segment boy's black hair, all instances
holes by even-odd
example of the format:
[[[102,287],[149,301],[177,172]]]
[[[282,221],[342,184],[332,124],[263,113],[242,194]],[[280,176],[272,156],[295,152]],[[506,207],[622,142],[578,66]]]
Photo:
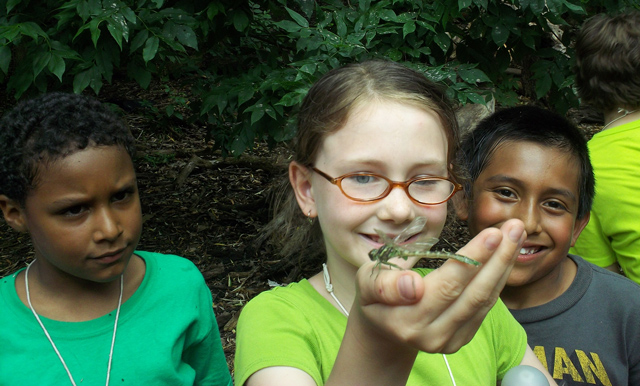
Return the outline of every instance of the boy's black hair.
[[[473,183],[486,167],[497,147],[506,141],[530,142],[567,151],[574,155],[579,165],[580,171],[578,178],[579,184],[579,201],[577,219],[581,219],[590,212],[595,192],[595,181],[585,138],[578,128],[561,116],[548,110],[532,106],[520,106],[501,110],[482,120],[477,127],[463,138],[460,150],[458,154],[459,161],[467,174],[464,184],[467,198],[471,199]]]
[[[135,152],[134,138],[122,120],[113,112],[94,98],[74,94],[57,92],[45,94],[34,99],[19,103],[0,120],[0,193],[24,206],[28,193],[37,185],[36,176],[42,163],[51,162],[91,146],[123,146],[132,158]]]

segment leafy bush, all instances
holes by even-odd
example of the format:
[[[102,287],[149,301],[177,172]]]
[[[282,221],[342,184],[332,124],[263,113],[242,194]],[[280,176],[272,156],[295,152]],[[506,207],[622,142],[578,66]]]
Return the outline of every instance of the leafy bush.
[[[576,29],[589,15],[634,6],[633,0],[598,0],[587,3],[576,0],[467,0],[431,2],[400,0],[357,0],[347,1],[279,0],[257,1],[69,0],[64,2],[17,0],[0,0],[0,84],[17,98],[51,89],[68,89],[78,93],[88,88],[98,95],[102,86],[118,78],[133,79],[145,89],[153,79],[162,81],[176,76],[192,86],[190,104],[182,96],[174,98],[176,104],[156,113],[208,126],[219,147],[237,156],[259,139],[274,142],[286,140],[293,135],[292,110],[301,100],[311,83],[328,70],[355,61],[382,57],[401,62],[422,71],[433,80],[445,83],[452,98],[461,104],[482,103],[493,98],[501,105],[515,105],[519,94],[539,101],[562,112],[577,104],[573,86],[571,43]],[[186,107],[192,110],[185,117],[177,111]]]

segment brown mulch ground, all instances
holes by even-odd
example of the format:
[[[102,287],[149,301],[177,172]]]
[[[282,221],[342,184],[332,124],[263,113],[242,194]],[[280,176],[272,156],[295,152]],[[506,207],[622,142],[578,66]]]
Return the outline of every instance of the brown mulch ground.
[[[267,280],[283,283],[309,276],[320,270],[319,262],[312,262],[302,267],[283,261],[266,245],[256,244],[256,237],[269,219],[269,190],[285,171],[289,152],[285,145],[272,149],[261,143],[238,158],[223,158],[208,139],[204,128],[191,126],[178,121],[166,121],[160,122],[143,109],[124,115],[138,141],[137,172],[143,207],[144,227],[139,249],[181,255],[193,261],[201,270],[211,290],[223,344],[230,368],[232,368],[235,345],[235,327],[241,307],[255,295],[270,288]],[[33,253],[28,236],[13,232],[0,220],[0,277],[22,267],[33,258]],[[126,100],[151,99],[160,109],[169,98],[167,90],[159,85],[143,91],[132,85],[104,88],[100,98]],[[466,225],[452,219],[447,225],[435,249],[457,250],[469,239]],[[569,116],[581,125],[589,138],[600,128],[585,112],[575,111]],[[13,102],[5,100],[0,105],[0,113]]]

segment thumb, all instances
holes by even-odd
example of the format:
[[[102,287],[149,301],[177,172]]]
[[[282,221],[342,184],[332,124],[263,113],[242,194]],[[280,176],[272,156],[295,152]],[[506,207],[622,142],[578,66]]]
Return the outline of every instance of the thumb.
[[[362,306],[378,303],[393,306],[414,304],[420,300],[424,294],[424,283],[421,276],[416,272],[409,270],[392,270],[385,267],[376,266],[376,262],[367,262],[359,268],[356,279],[357,291],[357,295]]]

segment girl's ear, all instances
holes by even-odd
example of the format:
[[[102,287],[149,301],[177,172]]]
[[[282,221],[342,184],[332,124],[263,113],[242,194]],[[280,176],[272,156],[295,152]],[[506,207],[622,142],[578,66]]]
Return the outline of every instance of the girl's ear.
[[[14,229],[19,232],[28,232],[25,219],[24,210],[20,204],[4,195],[0,195],[0,208],[8,225]]]
[[[454,207],[456,214],[459,219],[463,221],[467,221],[468,217],[468,203],[466,195],[462,192],[457,192],[452,199],[452,203]]]
[[[311,173],[308,168],[294,161],[289,164],[289,179],[292,186],[299,206],[305,216],[312,217],[316,217],[316,206],[313,194],[311,182]]]

